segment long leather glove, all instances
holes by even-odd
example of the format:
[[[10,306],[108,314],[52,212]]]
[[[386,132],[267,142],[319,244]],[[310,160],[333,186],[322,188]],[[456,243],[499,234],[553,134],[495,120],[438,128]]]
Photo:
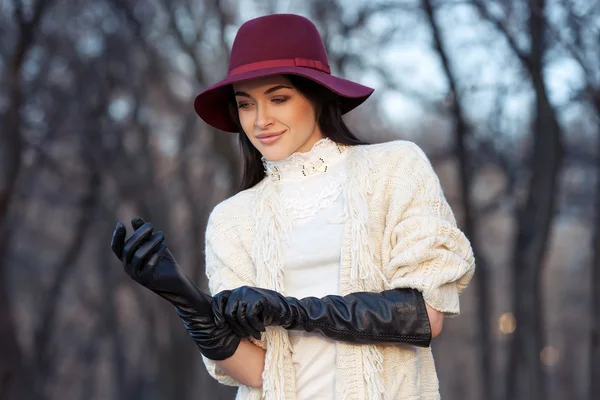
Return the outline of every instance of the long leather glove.
[[[240,337],[252,336],[259,339],[266,326],[280,326],[289,330],[303,330],[309,332],[317,332],[328,338],[357,344],[406,343],[422,347],[429,347],[431,340],[431,329],[424,300],[420,292],[413,289],[399,289],[387,290],[380,293],[358,292],[343,296],[330,295],[322,298],[310,297],[299,299],[284,296],[275,291],[253,287],[243,286],[226,293],[222,292],[228,299],[223,312],[228,323]],[[219,292],[214,298],[218,300],[223,295]]]
[[[151,223],[145,223],[141,218],[137,217],[130,222],[135,231],[126,242],[126,227],[119,221],[113,233],[111,248],[124,265],[125,272],[136,282],[154,292],[174,305],[186,328],[203,355],[210,359],[217,360],[223,360],[233,355],[240,342],[240,338],[235,334],[225,321],[219,310],[224,308],[227,298],[227,291],[219,298],[220,304],[215,303],[212,297],[202,293],[192,281],[181,269],[167,247],[164,232],[154,232]]]

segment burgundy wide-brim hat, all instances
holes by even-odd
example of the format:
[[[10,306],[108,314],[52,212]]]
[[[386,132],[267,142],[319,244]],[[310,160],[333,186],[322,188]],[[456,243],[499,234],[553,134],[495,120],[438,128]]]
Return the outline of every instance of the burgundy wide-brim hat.
[[[194,106],[196,113],[208,124],[223,131],[237,132],[238,128],[229,115],[229,102],[233,95],[232,84],[245,80],[281,74],[291,74],[301,76],[315,81],[338,95],[342,113],[346,113],[360,105],[373,93],[374,89],[331,75],[328,59],[322,39],[315,25],[309,20],[299,15],[287,14],[274,14],[253,19],[243,24],[236,35],[231,52],[227,77],[201,92],[195,99]]]

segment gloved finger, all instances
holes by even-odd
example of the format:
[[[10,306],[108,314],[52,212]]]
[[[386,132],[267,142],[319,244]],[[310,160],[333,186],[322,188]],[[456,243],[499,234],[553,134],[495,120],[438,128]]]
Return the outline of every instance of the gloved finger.
[[[230,298],[227,303],[224,315],[227,322],[230,327],[238,337],[245,338],[249,337],[249,333],[245,331],[239,323],[237,319],[237,314],[240,303],[240,299]]]
[[[123,249],[125,241],[126,233],[126,228],[121,222],[117,222],[116,226],[113,232],[111,243],[111,248],[113,252],[120,260],[122,259]]]
[[[237,313],[237,320],[239,324],[243,329],[246,332],[251,336],[258,340],[261,338],[260,331],[256,330],[253,326],[250,325],[247,319],[247,310],[249,307],[247,303],[243,302],[238,308]]]
[[[259,332],[257,337],[253,335],[257,340],[260,340],[260,332],[264,332],[266,330],[264,324],[263,317],[264,311],[262,306],[260,302],[251,307],[246,310],[246,319],[247,323],[251,328],[255,332]]]
[[[131,224],[134,230],[136,230],[138,229],[145,224],[145,221],[139,216],[137,216],[133,218],[132,217]]]
[[[217,327],[221,328],[225,326],[226,322],[225,317],[225,308],[227,304],[228,299],[231,292],[230,290],[225,290],[218,293],[213,297],[212,308],[212,312],[214,321]]]
[[[157,278],[154,275],[154,269],[156,264],[162,255],[166,250],[167,249],[166,244],[164,241],[163,242],[159,244],[157,249],[153,253],[148,260],[146,264],[147,268],[152,271],[152,274],[153,278]]]
[[[151,223],[145,223],[132,234],[130,238],[126,241],[124,246],[123,251],[124,262],[126,266],[130,265],[132,259],[135,253],[151,236],[153,232],[153,228]]]
[[[135,252],[132,258],[131,265],[131,270],[136,273],[141,273],[150,257],[154,254],[159,247],[160,244],[164,243],[165,239],[165,236],[163,232],[158,232],[154,234],[153,233],[152,237],[142,244]]]

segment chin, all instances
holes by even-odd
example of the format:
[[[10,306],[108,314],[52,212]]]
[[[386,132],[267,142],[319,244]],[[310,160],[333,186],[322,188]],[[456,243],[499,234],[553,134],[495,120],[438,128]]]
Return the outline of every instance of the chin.
[[[269,161],[273,162],[277,162],[282,160],[290,156],[294,151],[286,146],[266,146],[259,150],[264,158]]]
[[[262,152],[262,156],[267,160],[273,162],[277,162],[282,160],[288,157],[291,153],[292,152],[278,151],[274,149],[273,150],[269,150]]]

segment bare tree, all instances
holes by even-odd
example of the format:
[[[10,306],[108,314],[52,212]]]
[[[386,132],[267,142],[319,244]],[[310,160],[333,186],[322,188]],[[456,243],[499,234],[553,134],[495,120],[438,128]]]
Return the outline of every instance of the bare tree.
[[[34,348],[34,362],[36,366],[36,382],[40,393],[51,376],[51,370],[56,361],[52,359],[52,354],[49,350],[49,346],[54,335],[56,325],[59,320],[57,316],[59,303],[67,280],[77,265],[77,261],[84,245],[87,241],[91,226],[90,221],[92,221],[100,198],[100,172],[93,166],[88,173],[86,191],[81,201],[78,219],[73,230],[71,242],[67,247],[64,255],[52,269],[56,271],[52,279],[46,294],[42,297],[41,310],[39,317],[40,321],[35,331]],[[91,157],[83,157],[89,160]]]
[[[24,5],[20,0],[16,0],[13,4],[14,10],[14,20],[17,25],[18,37],[8,66],[7,79],[10,100],[7,115],[4,125],[4,133],[0,139],[2,152],[0,171],[1,175],[0,186],[0,396],[8,398],[25,397],[34,399],[35,394],[31,386],[27,384],[27,367],[19,344],[16,338],[16,330],[8,297],[6,283],[8,255],[12,236],[14,232],[8,222],[8,212],[17,185],[17,181],[22,162],[23,142],[20,112],[23,104],[23,94],[21,86],[22,68],[28,53],[35,41],[43,15],[52,2],[41,0],[34,3],[31,19],[25,16]]]
[[[467,141],[470,137],[470,127],[466,120],[462,100],[459,93],[458,81],[452,69],[450,58],[443,39],[443,34],[436,20],[434,6],[430,0],[422,0],[422,4],[432,35],[435,49],[439,56],[449,88],[447,96],[450,100],[450,112],[454,127],[455,151],[459,166],[460,189],[464,219],[463,231],[470,239],[477,263],[477,272],[474,276],[478,297],[478,314],[477,322],[478,332],[476,340],[481,367],[481,397],[493,397],[492,342],[489,320],[491,309],[490,287],[485,259],[479,248],[479,243],[476,231],[476,218],[471,199],[472,162],[467,147]]]
[[[544,15],[546,4],[544,0],[531,1],[526,5],[528,12],[528,36],[530,43],[529,51],[522,50],[502,19],[492,15],[484,2],[478,0],[473,2],[483,17],[494,25],[507,41],[529,76],[535,93],[535,107],[532,142],[529,163],[531,171],[527,197],[524,203],[517,205],[517,216],[518,226],[514,244],[513,265],[513,297],[515,317],[517,325],[511,346],[508,373],[508,388],[507,399],[547,399],[544,371],[540,359],[540,353],[545,343],[544,334],[543,311],[541,305],[541,275],[554,213],[558,174],[562,157],[561,130],[557,120],[555,111],[549,100],[543,74],[544,56],[548,48],[546,39],[547,31]]]
[[[596,124],[600,119],[600,77],[598,73],[598,26],[595,22],[600,14],[600,4],[596,2],[579,5],[571,1],[561,1],[560,5],[565,14],[565,22],[560,25],[547,16],[547,22],[552,38],[556,40],[558,47],[564,50],[567,55],[578,64],[582,71],[584,80],[581,92],[576,94],[575,100],[584,99],[596,110]],[[589,373],[588,399],[593,399],[600,390],[600,295],[597,288],[600,287],[600,125],[597,136],[596,167],[596,179],[594,208],[596,215],[594,221],[591,241],[592,251],[590,289],[591,297],[591,319]],[[573,158],[580,159],[587,159],[583,154],[578,154]]]

